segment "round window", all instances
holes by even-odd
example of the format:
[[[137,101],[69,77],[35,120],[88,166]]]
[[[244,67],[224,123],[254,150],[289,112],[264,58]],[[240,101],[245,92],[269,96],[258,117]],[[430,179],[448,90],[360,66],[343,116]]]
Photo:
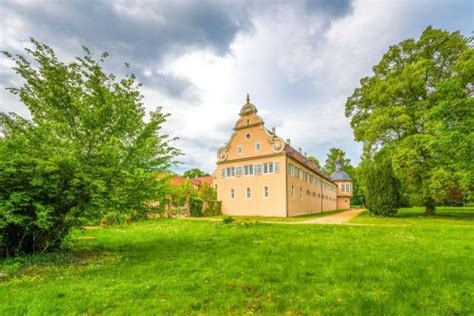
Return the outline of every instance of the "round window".
[[[247,139],[251,139],[251,134],[249,133],[247,133],[246,136]]]

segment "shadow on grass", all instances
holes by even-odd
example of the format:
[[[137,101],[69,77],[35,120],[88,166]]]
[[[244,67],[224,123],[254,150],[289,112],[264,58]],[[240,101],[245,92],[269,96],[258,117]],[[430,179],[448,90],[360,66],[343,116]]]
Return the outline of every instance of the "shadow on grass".
[[[395,218],[407,219],[414,218],[439,219],[456,220],[474,220],[474,208],[468,207],[464,208],[456,207],[451,208],[447,207],[437,207],[435,215],[429,216],[424,215],[424,209],[422,208],[400,209],[398,213]]]

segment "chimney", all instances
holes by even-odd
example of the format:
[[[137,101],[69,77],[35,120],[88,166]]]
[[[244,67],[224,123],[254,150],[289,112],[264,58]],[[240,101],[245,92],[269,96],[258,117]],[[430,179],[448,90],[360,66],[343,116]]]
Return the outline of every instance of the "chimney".
[[[275,127],[272,127],[272,134],[275,135],[276,134],[275,129]]]
[[[300,147],[299,146],[298,150],[301,154],[302,152],[302,148]]]
[[[289,137],[288,139],[286,139],[287,144],[290,145],[291,145]]]

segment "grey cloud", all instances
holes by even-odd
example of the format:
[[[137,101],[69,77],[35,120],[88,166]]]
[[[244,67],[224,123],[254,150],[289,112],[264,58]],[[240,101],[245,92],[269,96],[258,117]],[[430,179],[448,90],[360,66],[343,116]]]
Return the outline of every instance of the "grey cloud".
[[[32,2],[24,3],[5,2],[0,5],[3,14],[17,17],[25,23],[28,34],[19,34],[19,38],[25,38],[32,36],[47,43],[53,47],[78,51],[80,47],[65,47],[66,43],[83,44],[98,54],[108,50],[111,56],[108,62],[114,72],[123,71],[122,64],[129,61],[137,72],[138,78],[143,81],[154,81],[162,91],[172,97],[188,97],[192,86],[188,81],[158,74],[153,78],[144,77],[139,74],[151,64],[159,64],[164,56],[180,54],[196,49],[209,49],[220,55],[227,53],[231,43],[238,32],[250,31],[253,26],[250,18],[243,4],[238,4],[208,1],[196,1],[184,3],[180,1],[140,2],[122,2],[83,0],[67,1]],[[8,50],[13,48],[1,47]]]
[[[322,0],[304,0],[305,6],[308,12],[319,12],[330,15],[336,17],[342,16],[347,14],[351,12],[352,6],[352,0],[334,0],[330,1]]]

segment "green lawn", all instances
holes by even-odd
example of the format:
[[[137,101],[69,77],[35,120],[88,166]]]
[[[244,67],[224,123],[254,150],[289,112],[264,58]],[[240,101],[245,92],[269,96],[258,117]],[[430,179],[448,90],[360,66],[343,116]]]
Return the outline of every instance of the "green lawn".
[[[336,210],[334,211],[330,211],[321,213],[317,213],[304,215],[289,217],[274,217],[252,216],[231,216],[235,220],[240,221],[263,222],[301,222],[309,220],[309,219],[323,217],[337,214],[346,211],[344,210]],[[217,219],[223,219],[230,216],[223,215],[217,216],[211,216],[206,218]],[[205,217],[201,219],[206,219]]]
[[[397,219],[379,219],[363,214],[351,222],[375,224],[374,226],[354,225],[307,225],[227,224],[216,222],[157,219],[112,228],[75,232],[71,251],[61,254],[30,257],[0,262],[0,272],[7,273],[7,278],[0,281],[0,314],[8,315],[23,314],[211,314],[215,315],[251,313],[264,314],[359,314],[368,315],[395,314],[404,315],[461,314],[474,315],[474,209],[441,210],[439,218],[423,219],[405,209]],[[376,226],[400,221],[408,226]]]

